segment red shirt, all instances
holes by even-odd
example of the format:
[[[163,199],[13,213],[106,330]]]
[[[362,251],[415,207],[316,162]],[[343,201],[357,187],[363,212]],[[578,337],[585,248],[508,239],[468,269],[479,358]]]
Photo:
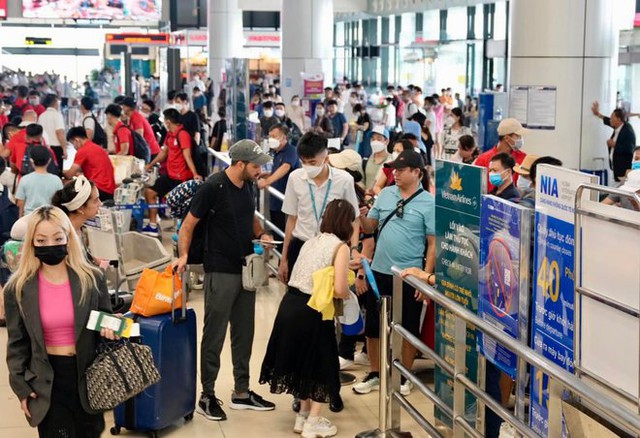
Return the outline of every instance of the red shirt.
[[[20,173],[22,173],[22,166],[24,158],[28,145],[26,141],[26,134],[24,134],[22,140],[17,142],[12,145],[11,150],[10,162],[15,165]],[[55,154],[49,149],[52,157],[52,161],[57,165],[57,160]],[[10,142],[10,143],[22,132],[24,132],[24,130],[14,135]],[[46,146],[43,142],[42,146]]]
[[[129,145],[128,155],[134,155],[134,150],[133,137],[130,129],[119,120],[113,131],[114,135],[114,142],[116,150],[116,154],[120,153],[121,149],[120,145],[126,143]]]
[[[8,116],[5,114],[0,114],[0,131],[9,121]]]
[[[167,171],[169,178],[182,182],[193,178],[193,174],[189,168],[183,154],[183,150],[187,149],[191,150],[191,145],[192,141],[189,133],[179,125],[180,127],[176,133],[169,131],[166,137],[165,144],[168,148]]]
[[[105,193],[114,194],[116,187],[114,176],[114,169],[107,152],[100,146],[88,140],[76,152],[74,163],[80,166],[86,178],[94,182],[98,189]]]
[[[489,150],[478,156],[474,164],[475,165],[481,167],[489,168],[490,162],[493,157],[498,154],[497,145],[495,147]],[[512,149],[511,154],[517,164],[521,164],[524,160],[526,156],[526,153],[520,150]],[[514,185],[516,184],[519,176],[517,173],[513,172],[513,181]],[[491,192],[495,187],[488,181],[488,191]],[[487,178],[489,176],[487,172]]]
[[[152,128],[147,119],[138,111],[134,111],[130,118],[129,125],[132,130],[136,131],[143,128],[143,136],[146,142],[148,143],[151,155],[155,155],[159,154],[161,150],[156,138],[156,136]]]
[[[35,111],[38,116],[39,116],[46,111],[46,110],[42,104],[39,104],[34,107],[34,106],[30,104],[26,104],[22,109],[22,111],[23,115],[26,111],[31,110]]]

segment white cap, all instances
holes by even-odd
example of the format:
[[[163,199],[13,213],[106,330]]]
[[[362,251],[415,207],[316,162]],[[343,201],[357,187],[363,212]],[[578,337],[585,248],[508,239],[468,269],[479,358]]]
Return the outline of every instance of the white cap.
[[[623,185],[619,187],[619,190],[625,191],[633,193],[640,191],[640,170],[633,170],[627,174],[626,180]]]
[[[375,125],[372,130],[372,135],[374,134],[378,134],[383,136],[388,139],[389,138],[389,134],[388,131],[384,125],[378,124],[379,125]]]
[[[516,119],[512,118],[508,118],[501,121],[498,127],[498,135],[503,136],[511,134],[523,135],[529,132],[529,130],[523,127],[520,122]]]

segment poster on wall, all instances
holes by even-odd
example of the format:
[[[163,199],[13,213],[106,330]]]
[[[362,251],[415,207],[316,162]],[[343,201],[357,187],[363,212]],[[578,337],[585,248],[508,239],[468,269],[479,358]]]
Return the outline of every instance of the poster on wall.
[[[555,130],[556,123],[557,91],[557,86],[525,86],[519,85],[510,87],[509,106],[509,116],[515,118],[526,128],[539,130]]]
[[[6,19],[7,17],[7,0],[0,0],[0,19]]]
[[[514,338],[527,342],[527,319],[529,300],[529,258],[531,239],[531,210],[494,196],[483,196],[481,214],[480,259],[478,315]],[[517,356],[494,340],[478,333],[478,347],[480,352],[492,363],[515,379],[517,368]]]
[[[436,274],[438,291],[476,314],[478,307],[478,274],[480,243],[480,213],[482,196],[486,191],[487,176],[485,168],[446,161],[436,160]],[[449,363],[454,363],[455,317],[437,305],[436,310],[436,352]],[[435,393],[450,406],[453,407],[453,379],[443,370],[436,366],[435,373]],[[467,376],[476,383],[478,359],[475,330],[467,330]],[[475,398],[467,392],[466,401],[466,412],[473,417],[475,413]],[[442,412],[436,409],[436,418],[450,425],[450,419]]]
[[[303,89],[304,97],[313,97],[324,94],[324,73],[315,73],[311,74],[305,73],[303,76]]]
[[[85,19],[122,20],[149,21],[160,21],[162,0],[125,0],[91,1],[84,0],[62,1],[23,0],[22,6],[24,18]]]
[[[570,372],[574,373],[574,258],[575,254],[574,201],[577,188],[582,183],[593,184],[598,182],[596,176],[562,168],[546,165],[539,165],[536,180],[535,235],[532,310],[532,325],[531,348]],[[534,431],[543,436],[548,435],[548,377],[532,366],[531,375],[530,425]]]

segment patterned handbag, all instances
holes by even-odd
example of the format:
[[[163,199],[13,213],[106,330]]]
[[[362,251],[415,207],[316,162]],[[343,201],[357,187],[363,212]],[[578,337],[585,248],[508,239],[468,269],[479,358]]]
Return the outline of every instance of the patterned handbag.
[[[154,363],[151,349],[147,346],[129,342],[116,343],[107,344],[86,371],[86,375],[89,404],[92,410],[101,411],[109,410],[142,392],[148,387],[160,381],[160,375]]]

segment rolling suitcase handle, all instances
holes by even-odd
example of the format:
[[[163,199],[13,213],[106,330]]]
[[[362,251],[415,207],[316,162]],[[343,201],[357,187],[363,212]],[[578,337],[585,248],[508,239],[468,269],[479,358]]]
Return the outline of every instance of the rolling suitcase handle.
[[[177,269],[174,267],[172,270],[172,282],[171,305],[171,316],[173,324],[186,321],[187,317],[187,308],[187,293],[185,289],[186,282],[182,281],[181,284],[182,289],[181,294],[182,298],[181,313],[180,317],[177,318],[175,314],[175,277],[177,273]],[[188,266],[184,271],[183,276],[189,273]]]

